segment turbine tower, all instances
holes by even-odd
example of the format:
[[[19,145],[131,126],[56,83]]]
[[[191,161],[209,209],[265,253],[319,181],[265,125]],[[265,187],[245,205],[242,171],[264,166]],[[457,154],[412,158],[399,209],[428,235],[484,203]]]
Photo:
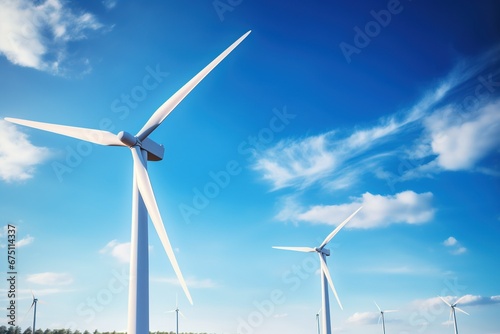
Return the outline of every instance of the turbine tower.
[[[454,302],[456,303],[451,304],[445,300],[445,299],[440,296],[438,297],[447,305],[451,308],[450,311],[450,317],[453,316],[454,326],[454,333],[457,334],[458,334],[458,330],[457,325],[455,309],[467,315],[469,315],[468,313],[461,309],[456,306],[465,296],[460,297],[459,299]]]
[[[317,329],[317,333],[320,334],[320,311],[322,310],[318,310],[318,312],[316,314]]]
[[[273,246],[273,248],[278,249],[302,252],[316,252],[319,256],[321,268],[321,276],[320,274],[322,293],[322,318],[321,316],[322,330],[322,334],[331,334],[330,312],[329,305],[328,286],[329,284],[341,309],[343,308],[332,281],[326,262],[326,256],[330,256],[330,250],[325,248],[324,248],[331,240],[359,211],[363,207],[360,207],[332,231],[324,240],[319,247],[311,248],[313,247],[281,247]]]
[[[32,332],[33,334],[35,333],[36,319],[36,313],[38,300],[34,295],[32,291],[32,293],[33,301],[30,308],[30,311],[32,307],[34,310],[33,321]],[[28,311],[29,313],[29,310]]]
[[[116,135],[107,131],[52,124],[31,121],[12,118],[5,118],[7,121],[18,124],[63,135],[105,146],[124,146],[130,148],[133,160],[132,214],[131,239],[130,272],[127,334],[149,334],[149,281],[148,258],[148,213],[179,281],[191,305],[192,299],[176,259],[162,220],[155,198],[147,170],[147,161],[158,161],[163,159],[164,147],[150,139],[148,137],[164,120],[170,113],[191,91],[210,72],[252,32],[248,31],[231,45],[182,87],[156,110],[139,132],[135,136],[127,132],[122,131]]]
[[[178,300],[176,295],[176,308],[173,310],[167,311],[167,313],[170,313],[175,312],[176,314],[176,334],[179,334],[179,314],[180,314],[184,317],[185,317],[183,313],[179,310],[178,305]]]
[[[378,321],[380,324],[380,319],[382,319],[383,329],[383,334],[385,334],[385,322],[384,313],[397,312],[397,310],[382,310],[376,302],[374,302],[378,309],[380,313],[380,315]]]

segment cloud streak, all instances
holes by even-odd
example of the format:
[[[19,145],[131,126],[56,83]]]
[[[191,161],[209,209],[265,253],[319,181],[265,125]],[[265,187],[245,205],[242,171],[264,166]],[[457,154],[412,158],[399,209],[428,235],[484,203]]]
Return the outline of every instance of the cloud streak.
[[[460,299],[458,306],[462,308],[466,306],[484,306],[496,304],[500,304],[500,295],[486,296],[474,295],[469,294],[462,296],[442,296],[442,298],[446,300],[450,303],[455,302]],[[438,296],[430,298],[421,300],[416,300],[412,302],[413,307],[420,309],[435,309],[439,307],[448,308],[448,307]]]
[[[91,14],[86,12],[75,13],[68,9],[64,1],[58,0],[48,0],[35,2],[27,0],[0,0],[0,40],[0,52],[12,63],[19,66],[27,67],[56,74],[64,74],[69,59],[66,49],[69,42],[85,39],[89,31],[95,31],[100,29],[104,26]],[[88,71],[88,59],[78,60]]]
[[[447,247],[452,255],[457,255],[463,254],[468,250],[460,244],[453,236],[448,237],[443,243],[443,245]]]
[[[190,277],[192,278],[186,278],[186,283],[190,288],[199,289],[208,289],[215,288],[218,286],[217,285],[213,280],[209,279],[198,279]],[[151,280],[155,282],[164,283],[166,283],[170,285],[180,286],[179,280],[175,277],[153,277]]]
[[[499,72],[494,70],[499,57],[493,52],[488,52],[480,57],[461,64],[412,106],[376,121],[375,125],[358,127],[349,131],[334,129],[308,137],[283,139],[274,146],[256,153],[253,167],[274,190],[286,188],[305,189],[317,183],[328,189],[338,189],[347,188],[361,181],[363,176],[372,175],[378,178],[389,180],[393,183],[415,178],[426,177],[443,172],[470,171],[495,174],[494,170],[480,165],[483,159],[500,150],[500,99],[498,99],[500,83]],[[414,136],[414,146],[410,148],[401,146],[400,136]],[[390,169],[401,160],[408,161],[406,170],[394,172]],[[459,95],[457,91],[465,90],[470,86],[475,87],[469,96]]]
[[[99,253],[104,254],[109,254],[121,263],[129,263],[130,261],[130,242],[120,243],[116,240],[112,240],[104,247],[100,250],[99,249]]]
[[[23,238],[18,240],[16,243],[16,247],[18,248],[26,246],[30,244],[34,241],[34,237],[32,237],[29,235],[27,235],[27,236]]]
[[[32,283],[42,285],[58,285],[56,286],[64,285],[68,285],[72,283],[73,279],[71,275],[67,273],[42,272],[44,273],[31,274],[27,276],[26,281]]]
[[[0,179],[7,182],[22,181],[32,178],[34,174],[35,167],[45,161],[52,155],[48,148],[34,146],[29,140],[27,135],[17,130],[17,127],[5,121],[0,120]]]

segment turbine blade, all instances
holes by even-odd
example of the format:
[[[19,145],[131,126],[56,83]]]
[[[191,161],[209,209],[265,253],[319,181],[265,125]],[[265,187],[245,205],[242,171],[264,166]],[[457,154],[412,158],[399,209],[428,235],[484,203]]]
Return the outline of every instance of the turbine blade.
[[[443,298],[440,296],[438,296],[440,299],[450,307],[452,307],[452,305]]]
[[[170,113],[197,85],[209,73],[250,34],[251,31],[248,31],[224,51],[182,87],[157,109],[140,131],[135,135],[142,141],[159,126]]]
[[[454,309],[461,312],[467,315],[471,315],[470,314],[463,310],[457,307],[453,307],[456,308]]]
[[[452,305],[455,306],[467,296],[468,295],[465,295],[456,300],[454,304]]]
[[[7,117],[4,119],[9,122],[30,127],[66,136],[105,146],[125,146],[118,138],[115,134],[107,131],[61,125],[19,119]]]
[[[343,307],[341,303],[335,288],[331,277],[326,263],[320,252],[319,254],[321,266],[321,269],[323,273],[326,277],[331,288],[341,309],[343,310]]]
[[[170,261],[180,283],[190,303],[193,304],[193,302],[185,281],[178,265],[174,252],[167,235],[155,198],[149,177],[139,148],[135,146],[131,148],[134,162],[134,169],[137,174],[137,185],[145,204],[149,215],[159,237]]]
[[[186,317],[180,310],[178,311],[181,316],[186,319]]]
[[[398,310],[388,310],[384,311],[384,313],[387,313],[398,312]]]
[[[382,311],[377,303],[374,301],[375,304],[379,311],[379,312],[383,312]]]
[[[319,249],[321,249],[339,232],[355,215],[363,208],[361,207],[360,207],[352,214],[340,224],[335,228],[335,230],[328,235],[323,242],[319,247]]]
[[[309,247],[285,247],[277,246],[273,246],[271,247],[275,249],[288,250],[302,252],[315,252],[317,251],[313,248]]]

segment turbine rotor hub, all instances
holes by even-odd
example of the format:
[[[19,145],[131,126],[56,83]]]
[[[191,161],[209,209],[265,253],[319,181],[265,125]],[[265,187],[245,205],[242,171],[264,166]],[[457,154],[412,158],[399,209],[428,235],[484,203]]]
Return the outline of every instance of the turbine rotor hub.
[[[117,134],[118,139],[123,143],[129,147],[131,147],[135,146],[139,144],[139,146],[141,145],[139,139],[127,132],[123,131],[122,131]]]
[[[315,250],[317,252],[325,255],[326,256],[330,256],[330,250],[325,248],[320,248],[316,247]]]

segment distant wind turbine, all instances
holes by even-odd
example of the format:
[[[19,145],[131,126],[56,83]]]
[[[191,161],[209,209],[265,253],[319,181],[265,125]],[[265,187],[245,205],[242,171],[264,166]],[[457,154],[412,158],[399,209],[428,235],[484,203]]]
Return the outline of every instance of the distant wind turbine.
[[[383,329],[383,334],[385,334],[385,322],[384,313],[398,312],[397,311],[399,310],[382,310],[376,302],[374,302],[378,309],[380,313],[380,315],[378,321],[380,324],[380,319],[382,319]]]
[[[167,311],[167,313],[171,313],[175,312],[176,314],[176,334],[179,334],[179,314],[183,316],[185,318],[184,314],[180,311],[178,305],[178,300],[176,295],[176,308],[173,310]]]
[[[24,319],[32,309],[34,309],[33,320],[32,332],[33,334],[35,333],[36,319],[36,314],[38,299],[37,299],[32,290],[32,299],[33,297],[32,303],[30,307],[22,319],[24,320]]]
[[[324,240],[319,247],[311,248],[313,247],[279,247],[275,246],[272,248],[302,252],[316,252],[319,256],[321,268],[321,272],[322,302],[322,318],[321,316],[322,330],[322,334],[331,334],[330,314],[328,290],[328,286],[329,284],[334,294],[341,309],[343,308],[332,281],[326,262],[326,256],[330,256],[330,250],[325,248],[324,248],[331,240],[359,211],[363,207],[360,207],[332,231]]]
[[[179,267],[165,229],[155,198],[147,170],[147,161],[157,161],[162,160],[165,148],[147,137],[165,120],[170,113],[198,84],[211,71],[249,35],[251,31],[248,31],[224,51],[159,107],[135,136],[127,132],[122,131],[116,135],[107,131],[52,124],[11,118],[4,118],[10,122],[59,134],[105,146],[124,146],[130,148],[133,160],[132,217],[129,292],[127,334],[142,334],[149,333],[149,282],[148,259],[148,213],[179,281],[188,299],[192,305],[192,299]]]
[[[459,299],[454,302],[456,303],[451,304],[443,298],[440,295],[439,297],[440,299],[451,308],[450,311],[450,317],[453,316],[454,326],[454,333],[457,334],[458,334],[458,332],[456,316],[455,310],[457,310],[467,315],[469,315],[468,313],[456,306],[465,296],[460,297]]]
[[[320,313],[321,309],[316,313],[317,329],[317,333],[320,334]]]

